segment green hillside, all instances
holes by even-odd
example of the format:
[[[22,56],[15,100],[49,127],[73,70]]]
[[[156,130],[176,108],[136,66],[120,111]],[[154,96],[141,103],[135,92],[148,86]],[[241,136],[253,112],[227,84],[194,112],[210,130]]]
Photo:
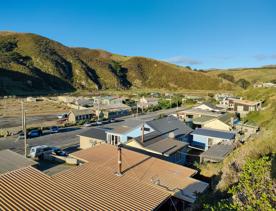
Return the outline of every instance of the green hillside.
[[[65,92],[73,92],[77,90],[117,90],[147,88],[175,90],[187,89],[204,90],[220,90],[222,89],[231,90],[236,86],[222,79],[205,73],[193,71],[189,69],[164,62],[141,57],[130,57],[113,54],[102,50],[82,48],[70,48],[47,38],[33,34],[26,33],[0,32],[0,95],[47,94]]]
[[[217,76],[223,73],[233,76],[235,81],[237,81],[241,79],[245,79],[251,83],[252,84],[254,84],[256,82],[268,82],[274,80],[276,80],[276,66],[270,65],[272,66],[268,66],[257,68],[246,68],[234,69],[222,70],[210,71],[207,73],[211,76]]]

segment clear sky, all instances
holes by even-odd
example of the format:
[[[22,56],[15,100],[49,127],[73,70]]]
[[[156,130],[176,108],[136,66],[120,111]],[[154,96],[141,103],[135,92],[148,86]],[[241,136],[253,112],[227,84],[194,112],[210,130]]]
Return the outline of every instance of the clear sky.
[[[276,64],[276,0],[96,0],[2,0],[0,4],[0,30],[36,33],[50,38],[69,46],[74,46],[105,49],[114,53],[133,56],[144,56],[164,60],[184,66],[188,65],[194,68],[207,68],[250,67],[268,64]]]

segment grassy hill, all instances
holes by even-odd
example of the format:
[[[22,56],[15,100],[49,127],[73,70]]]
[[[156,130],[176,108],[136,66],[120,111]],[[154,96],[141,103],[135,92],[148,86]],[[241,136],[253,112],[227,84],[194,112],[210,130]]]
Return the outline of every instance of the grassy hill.
[[[70,48],[54,41],[38,35],[26,33],[0,32],[0,95],[12,95],[45,94],[63,92],[73,92],[77,90],[116,90],[148,88],[175,90],[187,89],[202,90],[232,90],[236,86],[214,75],[207,74],[203,72],[197,72],[189,69],[164,62],[141,57],[130,57],[113,54],[102,50],[82,48]]]
[[[266,67],[254,68],[247,68],[233,69],[221,70],[209,71],[208,74],[212,76],[217,76],[223,73],[233,76],[235,81],[237,81],[241,79],[245,79],[251,83],[252,84],[254,84],[256,82],[267,82],[272,80],[276,80],[276,66],[264,66]]]

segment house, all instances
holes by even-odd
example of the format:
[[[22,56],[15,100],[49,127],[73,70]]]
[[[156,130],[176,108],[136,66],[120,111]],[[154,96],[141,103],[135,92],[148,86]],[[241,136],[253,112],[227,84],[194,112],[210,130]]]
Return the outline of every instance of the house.
[[[203,128],[198,128],[192,132],[193,139],[191,143],[191,148],[195,148],[201,150],[206,151],[212,146],[220,143],[224,143],[233,144],[236,135],[234,132],[230,132],[218,130]]]
[[[37,165],[37,162],[34,161],[25,157],[24,156],[7,149],[8,150],[1,150],[0,153],[0,175],[18,169]]]
[[[240,113],[241,115],[245,115],[250,112],[253,111],[260,111],[261,109],[262,103],[261,101],[257,101],[241,100],[234,100],[234,106],[233,110],[236,112]]]
[[[139,153],[121,147],[121,151],[114,146],[106,144],[102,144],[95,147],[73,153],[71,156],[86,163],[82,166],[88,166],[92,169],[98,166],[100,171],[106,174],[108,170],[112,172],[117,172],[121,170],[122,177],[111,176],[107,182],[104,177],[98,186],[102,185],[104,186],[108,185],[114,189],[111,194],[120,188],[120,184],[118,184],[117,180],[128,180],[132,181],[132,177],[136,181],[135,186],[138,182],[149,185],[152,188],[157,188],[158,190],[170,195],[173,199],[174,206],[171,209],[183,210],[197,199],[197,193],[202,193],[207,189],[208,184],[199,180],[192,178],[197,172],[196,170],[169,162],[147,155]],[[141,203],[141,205],[145,206],[142,198],[138,199],[139,195],[129,196],[125,192],[126,198],[125,197],[126,202],[136,196],[136,203]],[[68,185],[73,172],[69,170],[69,171],[58,177],[62,178],[66,178]],[[130,186],[127,185],[122,186],[124,191],[129,191]],[[146,194],[151,198],[153,193],[149,192]],[[141,206],[135,210],[144,210]],[[84,179],[82,187],[86,185]],[[164,206],[162,210],[171,210],[168,208],[164,209]],[[108,200],[113,199],[108,196]],[[90,172],[92,178],[94,175]],[[158,197],[158,193],[154,198]],[[118,166],[118,160],[119,158],[119,165]],[[85,173],[87,171],[81,171]],[[112,208],[113,211],[116,208]],[[69,178],[66,177],[67,174]]]
[[[131,109],[128,105],[122,104],[111,104],[109,105],[101,106],[101,111],[103,112],[104,118],[109,119],[111,119],[128,115],[131,113]]]
[[[80,147],[82,150],[100,143],[107,143],[113,145],[123,144],[127,142],[129,140],[133,138],[141,136],[141,130],[143,123],[143,121],[139,119],[126,119],[125,121],[109,124],[105,126],[95,128],[91,128],[87,131],[80,134],[79,133],[80,141]],[[148,123],[144,123],[144,135],[155,130],[146,124]]]
[[[145,109],[149,108],[149,107],[158,105],[158,98],[146,98],[143,96],[139,101],[137,104],[138,108]]]
[[[231,119],[230,115],[226,114],[223,115],[217,118],[209,116],[203,116],[196,118],[193,119],[193,128],[207,128],[221,130],[226,131],[230,131],[232,130]]]
[[[175,139],[181,141],[185,142],[189,142],[191,140],[191,136],[190,134],[192,133],[193,129],[189,127],[184,123],[182,122],[177,118],[173,116],[170,116],[166,117],[149,121],[145,122],[155,131],[157,131],[164,134],[167,133],[167,137],[169,134],[166,132],[170,131],[169,132],[173,133]]]
[[[219,112],[206,110],[194,108],[190,108],[192,109],[188,109],[177,112],[177,115],[179,119],[184,121],[186,122],[190,122],[195,118],[201,117],[203,116],[207,116],[217,118],[223,115],[223,113]]]
[[[117,155],[117,148],[110,150],[104,146],[94,153],[93,151],[88,155],[94,158],[96,162],[86,162],[81,165],[73,167],[52,176],[49,176],[31,166],[26,166],[0,174],[0,210],[169,210],[173,208],[172,200],[174,200],[172,194],[159,187],[157,183],[150,182],[150,178],[155,179],[150,173],[147,183],[146,180],[138,180],[135,175],[136,170],[127,170],[133,167],[127,164],[126,161],[133,165],[146,159],[149,159],[147,163],[152,161],[158,165],[159,162],[137,154],[132,154],[128,157],[124,156],[129,153],[123,149],[123,154],[122,171],[118,172]],[[208,184],[202,182],[194,179],[187,179],[179,184],[185,183],[184,189],[189,195],[193,190],[201,192],[205,190]],[[88,151],[81,151],[77,154],[83,159]],[[186,168],[183,172],[189,175],[194,173],[193,169],[187,172]],[[192,186],[191,190],[185,190],[185,186]],[[158,166],[157,171],[155,171],[156,167],[152,170],[159,174]],[[160,185],[163,185],[163,178]]]
[[[214,95],[214,99],[217,101],[220,101],[226,98],[229,98],[234,96],[228,93],[218,93]]]
[[[241,139],[242,142],[246,140],[251,136],[257,133],[260,129],[260,127],[254,123],[252,122],[237,122],[237,124],[235,124],[235,128],[238,132],[242,136]]]
[[[110,105],[123,104],[123,98],[118,97],[114,96],[104,96],[106,97],[102,97],[101,100],[101,104],[106,105]]]
[[[89,121],[95,116],[94,111],[91,109],[86,109],[78,110],[74,109],[76,110],[71,110],[68,115],[68,122],[72,123],[76,123],[82,120]]]
[[[223,98],[219,100],[219,105],[218,103],[217,107],[223,108],[227,110],[233,110],[234,108],[234,101],[236,100],[240,100],[243,98],[237,97],[226,97],[224,98]]]
[[[110,127],[105,127],[107,136],[107,138],[106,142],[113,145],[124,144],[126,144],[128,140],[141,136],[142,131],[142,127],[144,127],[144,134],[146,134],[154,131],[155,130],[146,123],[139,119],[128,119],[125,121],[116,123],[108,125]]]
[[[176,118],[172,117],[167,117],[155,120],[146,121],[139,119],[134,118],[119,122],[106,125],[107,126],[98,127],[97,129],[102,131],[93,132],[95,129],[88,129],[92,132],[83,133],[78,136],[83,137],[87,137],[79,140],[85,143],[79,145],[86,146],[87,140],[103,140],[97,142],[104,142],[112,145],[125,144],[130,140],[138,137],[142,135],[142,127],[144,127],[144,135],[155,131],[164,134],[168,137],[169,135],[168,131],[173,133],[175,139],[181,141],[188,142],[191,138],[190,134],[193,130],[180,121]],[[106,132],[106,136],[102,136],[104,130],[105,134]]]
[[[258,82],[253,85],[255,89],[256,88],[275,88],[276,86],[276,84],[274,83],[268,82],[264,83],[260,82]]]
[[[94,103],[94,105],[111,105],[122,104],[123,102],[123,98],[122,98],[115,96],[95,96],[97,97],[93,97]]]
[[[86,149],[92,147],[93,147],[99,144],[106,143],[107,138],[106,131],[104,128],[96,127],[95,128],[91,128],[88,130],[79,134],[78,136],[79,136],[80,149]]]
[[[130,140],[125,144],[132,149],[137,150],[137,149],[142,152],[148,152],[152,153],[153,157],[156,153],[157,154],[159,158],[175,163],[180,164],[184,164],[186,161],[186,156],[188,149],[189,151],[188,145],[190,145],[186,142],[182,142],[175,139],[174,138],[174,134],[169,132],[165,133],[164,134],[156,131],[140,136],[136,138]]]
[[[193,108],[198,109],[206,110],[209,111],[213,111],[218,112],[222,111],[222,108],[220,108],[208,102],[205,102],[201,104],[193,107]]]
[[[122,104],[114,104],[104,105],[100,104],[102,105],[94,105],[94,107],[92,108],[96,115],[96,116],[100,116],[98,115],[102,114],[104,119],[111,119],[119,117],[128,115],[131,113],[131,109],[128,105]]]

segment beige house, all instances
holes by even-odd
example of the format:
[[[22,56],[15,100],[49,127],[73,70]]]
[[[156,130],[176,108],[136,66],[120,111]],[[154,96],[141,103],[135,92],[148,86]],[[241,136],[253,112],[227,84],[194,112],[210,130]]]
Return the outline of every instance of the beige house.
[[[131,108],[128,106],[124,104],[111,104],[109,105],[102,105],[93,107],[93,109],[98,117],[100,113],[101,114],[102,114],[104,119],[110,119],[119,117],[129,115],[131,111]]]
[[[234,111],[235,111],[241,114],[241,115],[245,115],[250,112],[255,111],[260,111],[261,109],[262,102],[261,101],[257,101],[241,100],[235,100],[234,103]]]
[[[99,144],[105,143],[106,141],[106,132],[104,129],[96,128],[92,128],[78,135],[80,139],[80,149],[85,149],[89,148],[94,147]]]
[[[190,121],[194,119],[199,117],[206,116],[210,117],[217,118],[223,115],[221,112],[217,112],[213,111],[205,110],[197,108],[190,108],[192,109],[188,109],[178,112],[177,115],[180,120],[186,121]]]
[[[92,109],[84,109],[82,110],[71,110],[69,113],[68,118],[68,122],[73,123],[75,123],[82,120],[88,120],[88,121],[92,119],[93,115],[94,117],[95,115]]]
[[[226,131],[230,131],[232,130],[232,126],[226,121],[222,121],[220,118],[216,118],[208,116],[203,116],[193,119],[193,123],[195,128],[208,128],[213,129]]]

